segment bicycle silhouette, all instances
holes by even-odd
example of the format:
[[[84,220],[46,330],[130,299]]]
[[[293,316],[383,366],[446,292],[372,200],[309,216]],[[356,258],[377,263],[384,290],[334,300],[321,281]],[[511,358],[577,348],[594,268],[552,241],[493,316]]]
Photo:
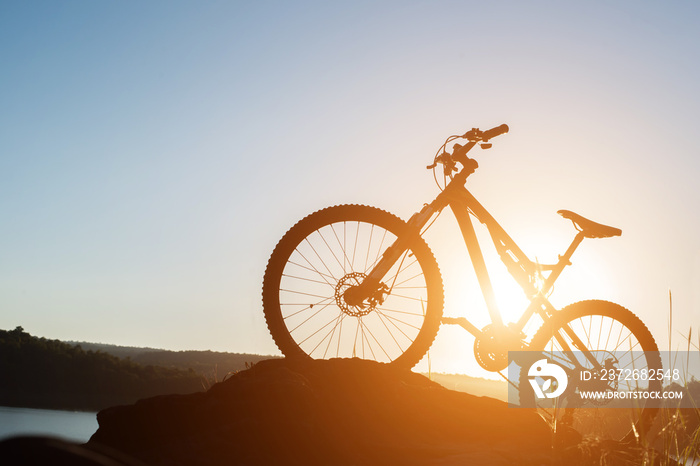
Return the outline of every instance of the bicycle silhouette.
[[[604,238],[622,235],[620,229],[596,223],[568,210],[557,212],[572,222],[578,231],[569,247],[555,264],[544,265],[531,261],[499,224],[464,186],[479,164],[466,154],[477,145],[488,150],[492,139],[509,131],[507,125],[503,125],[484,131],[473,129],[460,136],[450,136],[438,151],[429,170],[442,166],[444,187],[435,199],[405,222],[386,211],[363,205],[340,205],[317,211],[298,222],[280,239],[269,260],[263,282],[263,306],[268,327],[278,347],[286,357],[316,358],[359,357],[410,369],[427,353],[441,324],[457,324],[475,336],[474,355],[480,366],[489,371],[501,371],[509,365],[508,351],[532,351],[533,357],[520,363],[520,405],[536,407],[555,430],[567,426],[605,437],[625,437],[647,429],[656,412],[641,403],[636,410],[605,409],[606,402],[582,401],[577,393],[586,390],[610,391],[624,388],[640,391],[661,390],[661,379],[601,381],[603,371],[630,369],[661,372],[661,360],[652,335],[641,320],[621,305],[599,300],[580,301],[558,310],[546,298],[584,238]],[[443,317],[443,284],[436,260],[422,237],[440,213],[448,205],[456,217],[492,322],[480,330],[465,317]],[[519,320],[504,325],[471,217],[484,224],[503,263],[530,301]],[[544,357],[556,362],[569,373],[569,385],[554,407],[540,403],[528,379],[528,363]],[[531,340],[525,334],[524,327],[535,318],[543,322]],[[619,352],[644,352],[642,358],[618,358]],[[446,150],[448,143],[462,138],[466,144],[455,144],[451,153]],[[594,376],[584,381],[581,373],[585,371]]]

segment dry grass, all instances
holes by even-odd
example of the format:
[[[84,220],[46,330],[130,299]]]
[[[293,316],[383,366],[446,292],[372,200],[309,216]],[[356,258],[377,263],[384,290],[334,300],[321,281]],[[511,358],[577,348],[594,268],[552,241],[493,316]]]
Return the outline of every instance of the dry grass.
[[[688,331],[687,335],[681,334],[681,341],[677,348],[685,347],[686,357],[684,361],[678,361],[678,351],[672,360],[673,350],[673,304],[671,291],[669,289],[668,348],[669,359],[667,368],[673,370],[679,368],[683,375],[682,384],[674,384],[673,389],[684,391],[684,398],[689,399],[692,404],[691,408],[684,408],[669,406],[660,409],[655,423],[650,434],[638,440],[639,446],[644,448],[651,452],[657,451],[659,456],[651,455],[646,455],[642,464],[649,465],[669,466],[674,465],[700,465],[700,409],[697,404],[699,400],[692,398],[690,388],[700,383],[693,378],[688,380],[691,351],[700,351],[700,335],[696,345],[692,340],[692,326]]]

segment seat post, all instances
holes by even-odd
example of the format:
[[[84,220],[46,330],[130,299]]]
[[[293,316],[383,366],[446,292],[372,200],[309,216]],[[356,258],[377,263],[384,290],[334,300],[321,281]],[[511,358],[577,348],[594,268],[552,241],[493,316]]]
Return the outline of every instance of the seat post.
[[[546,279],[543,289],[546,293],[550,290],[561,273],[566,266],[571,264],[570,260],[574,252],[581,243],[586,235],[580,230],[576,235],[563,256],[559,256],[559,260],[552,270],[552,271]]]

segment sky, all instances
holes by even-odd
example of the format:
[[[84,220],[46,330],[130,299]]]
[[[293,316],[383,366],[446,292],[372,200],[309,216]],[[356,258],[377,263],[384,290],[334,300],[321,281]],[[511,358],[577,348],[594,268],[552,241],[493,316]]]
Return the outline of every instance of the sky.
[[[699,151],[694,137],[700,124],[700,8],[696,2],[597,1],[389,2],[154,1],[150,2],[0,2],[0,329],[23,328],[46,338],[162,348],[279,354],[267,330],[262,312],[261,287],[267,259],[284,232],[307,213],[335,204],[362,203],[381,207],[406,219],[440,192],[425,167],[448,135],[507,123],[511,132],[495,140],[493,149],[475,153],[480,167],[467,186],[529,256],[547,264],[563,253],[576,230],[555,212],[565,208],[624,231],[620,238],[585,240],[550,297],[557,307],[583,299],[608,299],[629,308],[648,325],[662,349],[669,345],[669,289],[673,297],[672,347],[700,320]],[[478,327],[489,323],[456,223],[445,213],[426,238],[440,265],[446,289],[446,316],[468,316]],[[432,371],[476,373],[471,336],[461,329],[444,327],[430,350]],[[497,267],[494,278],[502,308],[522,300]],[[507,319],[520,310],[503,309]]]

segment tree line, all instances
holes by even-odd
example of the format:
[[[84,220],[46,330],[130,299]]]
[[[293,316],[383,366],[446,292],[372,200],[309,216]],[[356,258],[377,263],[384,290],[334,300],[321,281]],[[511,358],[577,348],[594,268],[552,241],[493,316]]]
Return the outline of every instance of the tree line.
[[[133,403],[142,398],[166,394],[189,393],[203,390],[208,383],[194,369],[184,370],[178,368],[139,364],[129,359],[122,359],[101,351],[84,350],[80,345],[75,346],[61,341],[32,336],[21,327],[11,330],[0,330],[0,405],[6,406],[96,411],[110,406]]]

